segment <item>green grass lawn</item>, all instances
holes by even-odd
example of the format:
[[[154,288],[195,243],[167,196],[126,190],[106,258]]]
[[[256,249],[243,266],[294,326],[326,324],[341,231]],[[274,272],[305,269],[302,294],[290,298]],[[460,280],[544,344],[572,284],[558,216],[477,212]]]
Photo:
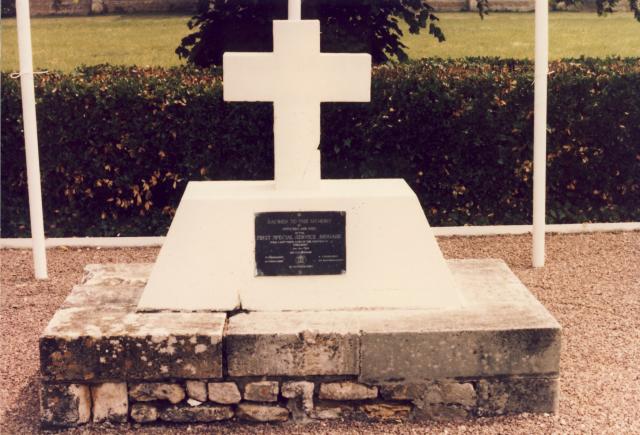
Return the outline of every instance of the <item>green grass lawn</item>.
[[[189,17],[182,15],[116,15],[94,17],[32,18],[32,34],[35,66],[41,68],[69,71],[81,63],[90,65],[100,63],[171,66],[181,64],[174,51],[183,36],[190,32],[186,25]],[[534,15],[529,13],[495,13],[482,20],[474,13],[440,13],[441,25],[448,40],[442,43],[427,35],[406,35],[404,41],[409,47],[409,53],[412,58],[435,56],[445,57],[492,56],[519,58],[533,58]],[[551,59],[584,56],[602,57],[611,55],[640,56],[640,24],[635,21],[630,13],[616,13],[602,18],[593,13],[552,13],[550,19],[550,55]],[[2,19],[1,67],[5,72],[18,69],[15,19]]]

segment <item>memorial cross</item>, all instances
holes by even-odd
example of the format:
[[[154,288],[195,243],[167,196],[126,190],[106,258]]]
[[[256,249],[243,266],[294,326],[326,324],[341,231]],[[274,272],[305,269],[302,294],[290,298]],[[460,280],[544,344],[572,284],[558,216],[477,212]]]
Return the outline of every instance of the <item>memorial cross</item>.
[[[274,176],[277,188],[314,188],[321,178],[319,142],[320,144],[320,102],[370,102],[371,60],[370,54],[320,53],[320,23],[316,20],[300,20],[300,1],[289,0],[289,20],[275,20],[273,24],[273,53],[225,53],[223,57],[224,101],[274,102]]]

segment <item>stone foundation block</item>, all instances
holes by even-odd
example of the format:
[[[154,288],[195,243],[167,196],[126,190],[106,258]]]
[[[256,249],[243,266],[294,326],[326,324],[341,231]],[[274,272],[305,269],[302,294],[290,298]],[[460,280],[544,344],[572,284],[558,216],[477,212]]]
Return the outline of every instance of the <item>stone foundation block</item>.
[[[91,415],[91,396],[89,387],[86,385],[72,384],[43,384],[41,390],[40,396],[41,408],[41,420],[44,426],[55,426],[64,427],[73,426],[89,422]]]
[[[533,413],[557,413],[559,382],[557,377],[541,378],[512,377],[499,379],[483,379],[478,382],[478,415],[485,416],[490,416],[528,412]]]
[[[208,385],[208,396],[211,401],[221,404],[236,404],[240,402],[242,398],[239,390],[237,386],[234,382],[210,382]]]
[[[371,387],[363,384],[352,382],[333,382],[331,383],[325,383],[321,384],[319,394],[319,399],[332,400],[358,400],[375,399],[378,395],[378,387]]]
[[[172,406],[164,410],[160,415],[160,419],[164,421],[173,422],[191,423],[196,422],[211,422],[231,419],[234,415],[233,411],[229,406],[207,405],[203,405],[194,407],[184,406]]]
[[[280,422],[288,420],[289,416],[289,410],[283,407],[271,405],[262,405],[246,403],[240,403],[235,414],[241,419],[256,422]]]
[[[130,386],[129,395],[133,400],[141,402],[160,400],[166,400],[173,404],[177,404],[185,399],[185,391],[181,385],[173,383],[143,383],[139,384],[134,384]]]
[[[248,314],[240,314],[230,318],[226,336],[227,358],[229,375],[234,377],[251,376],[301,376],[324,375],[353,375],[359,373],[359,342],[357,325],[350,320],[350,313],[340,312],[255,312]]]
[[[374,420],[438,419],[446,420],[527,412],[557,412],[560,339],[560,326],[500,260],[456,260],[447,262],[467,301],[460,310],[389,310],[317,312],[258,312],[234,314],[195,312],[137,312],[133,309],[150,268],[137,266],[94,266],[83,284],[75,288],[61,309],[56,313],[40,339],[42,416],[44,425],[71,426],[91,421],[124,421],[128,414],[133,422],[202,422],[224,420],[234,417],[251,422],[346,418]]]
[[[428,386],[428,387],[423,398],[427,404],[453,404],[471,407],[476,405],[476,393],[473,384],[466,382],[465,383],[449,382],[436,382]]]
[[[381,398],[388,400],[413,400],[422,399],[426,393],[430,383],[391,383],[389,384],[384,384],[379,387]]]
[[[451,312],[433,311],[399,311],[366,312],[360,313],[361,342],[360,381],[367,383],[383,383],[401,379],[409,383],[435,379],[467,377],[472,378],[491,377],[503,375],[547,375],[559,372],[560,340],[560,326],[502,261],[490,260],[452,260],[449,265],[466,298],[465,308]]]
[[[207,393],[207,384],[202,381],[195,381],[191,380],[186,382],[186,388],[187,396],[191,399],[201,402],[206,402],[208,394]]]
[[[294,418],[303,418],[312,412],[314,405],[313,399],[315,386],[313,382],[303,381],[289,381],[282,384],[281,393],[284,398],[290,399],[287,406],[294,416]]]
[[[93,422],[102,422],[106,421],[118,423],[127,422],[129,407],[127,389],[126,383],[102,383],[91,387],[91,393],[93,405]]]
[[[270,381],[261,381],[259,382],[251,382],[245,385],[243,397],[245,400],[257,402],[275,402],[278,400],[279,388],[278,382]]]
[[[131,416],[132,420],[138,423],[148,423],[156,421],[159,417],[159,413],[157,407],[151,404],[143,403],[134,403],[131,407]]]

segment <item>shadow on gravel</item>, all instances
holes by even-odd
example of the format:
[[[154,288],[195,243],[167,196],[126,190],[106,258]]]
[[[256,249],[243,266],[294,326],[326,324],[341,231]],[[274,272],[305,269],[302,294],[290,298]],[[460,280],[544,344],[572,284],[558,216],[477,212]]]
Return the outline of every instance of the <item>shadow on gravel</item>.
[[[18,392],[10,397],[6,406],[6,410],[0,417],[0,433],[5,434],[25,435],[39,433],[41,430],[39,419],[39,390],[40,382],[38,374],[36,370],[28,375],[27,382]]]

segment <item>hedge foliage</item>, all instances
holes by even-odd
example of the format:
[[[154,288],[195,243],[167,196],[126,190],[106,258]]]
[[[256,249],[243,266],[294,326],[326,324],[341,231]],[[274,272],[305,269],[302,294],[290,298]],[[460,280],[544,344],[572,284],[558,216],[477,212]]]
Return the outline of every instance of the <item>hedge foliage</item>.
[[[272,106],[264,103],[223,103],[219,70],[175,69],[144,69],[102,66],[81,69],[72,74],[53,73],[36,77],[40,149],[46,229],[48,236],[121,235],[164,235],[188,180],[269,179],[273,174]],[[533,66],[530,62],[493,59],[429,60],[375,68],[373,75],[371,104],[323,104],[322,117],[323,176],[327,178],[404,177],[418,194],[432,225],[524,224],[531,221],[533,94]],[[548,223],[640,220],[640,58],[599,60],[580,59],[552,63],[549,80]],[[1,221],[3,237],[27,236],[29,232],[25,163],[18,81],[2,75]]]

